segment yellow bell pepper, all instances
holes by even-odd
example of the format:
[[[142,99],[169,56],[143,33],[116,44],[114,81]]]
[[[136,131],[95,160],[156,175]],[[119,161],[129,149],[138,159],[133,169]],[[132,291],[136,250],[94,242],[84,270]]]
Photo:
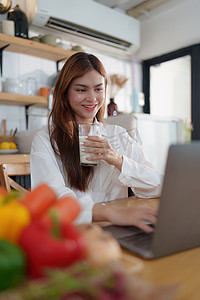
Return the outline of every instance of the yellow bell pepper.
[[[1,196],[0,207],[0,239],[4,239],[8,241],[16,243],[17,242],[22,229],[30,223],[31,219],[28,209],[23,205],[19,203],[17,196],[13,192],[9,193],[5,196],[2,198]]]

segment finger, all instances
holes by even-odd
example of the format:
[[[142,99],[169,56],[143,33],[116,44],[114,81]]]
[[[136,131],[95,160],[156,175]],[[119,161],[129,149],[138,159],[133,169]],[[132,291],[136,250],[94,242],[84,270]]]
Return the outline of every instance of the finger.
[[[143,231],[149,233],[154,231],[154,230],[151,225],[152,224],[149,224],[145,222],[146,220],[144,222],[144,219],[138,219],[136,223],[135,222],[135,226],[136,226],[142,230]]]
[[[140,219],[143,220],[147,221],[153,224],[156,224],[157,220],[157,215],[153,212],[146,211],[148,212],[143,211],[140,215]]]
[[[147,215],[143,218],[141,219],[144,220],[150,223],[155,225],[157,221],[157,217],[153,215]]]
[[[101,145],[102,148],[106,148],[110,147],[110,145],[107,140],[102,138],[103,137],[95,136],[88,136],[85,140],[90,141],[92,141],[96,142]]]
[[[102,143],[98,142],[90,141],[86,142],[83,142],[83,146],[93,148],[103,148],[103,147]]]
[[[84,148],[82,151],[85,153],[91,153],[97,155],[103,155],[105,153],[104,150],[103,150],[99,148],[96,148],[91,147],[87,148]]]
[[[146,225],[143,221],[139,221],[137,225],[138,227],[139,228],[144,231],[144,232],[149,233],[153,232],[154,230],[152,227],[147,224]]]
[[[97,141],[102,142],[103,139],[101,137],[97,136],[89,136],[85,138],[86,140],[93,141]]]

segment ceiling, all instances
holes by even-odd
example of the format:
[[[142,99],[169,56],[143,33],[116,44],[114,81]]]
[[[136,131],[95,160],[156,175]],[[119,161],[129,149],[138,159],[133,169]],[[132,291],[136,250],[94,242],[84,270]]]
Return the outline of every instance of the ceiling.
[[[149,17],[151,12],[157,8],[158,9],[159,7],[159,11],[166,9],[166,5],[172,5],[170,6],[177,4],[177,2],[181,2],[182,0],[176,1],[178,0],[92,0],[94,1],[111,8],[120,10],[124,11],[129,15],[133,17],[141,20],[141,18],[147,18]]]

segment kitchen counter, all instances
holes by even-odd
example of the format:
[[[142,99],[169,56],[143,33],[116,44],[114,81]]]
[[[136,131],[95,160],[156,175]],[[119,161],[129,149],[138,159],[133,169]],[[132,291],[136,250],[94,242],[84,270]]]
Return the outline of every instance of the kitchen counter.
[[[30,154],[2,154],[4,155],[0,155],[0,164],[7,163],[29,163],[30,161]]]

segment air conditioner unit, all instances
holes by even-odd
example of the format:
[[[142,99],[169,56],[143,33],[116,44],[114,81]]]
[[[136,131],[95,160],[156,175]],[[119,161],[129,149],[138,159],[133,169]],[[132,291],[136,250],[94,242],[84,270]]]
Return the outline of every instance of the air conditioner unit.
[[[133,55],[138,49],[140,45],[140,25],[139,21],[121,12],[109,8],[91,0],[31,0],[27,0],[27,13],[28,17],[31,21],[31,24],[44,28],[58,30],[66,40],[72,41],[89,47],[95,49],[122,55]]]

